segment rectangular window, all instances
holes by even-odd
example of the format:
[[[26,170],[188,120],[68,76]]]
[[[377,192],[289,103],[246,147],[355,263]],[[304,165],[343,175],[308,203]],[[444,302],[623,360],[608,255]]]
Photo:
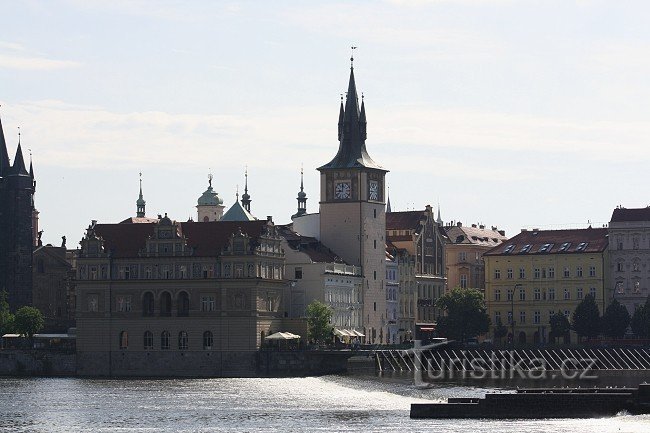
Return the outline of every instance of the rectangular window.
[[[512,301],[513,299],[513,291],[512,289],[508,289],[507,294],[507,301]]]
[[[465,262],[466,260],[466,252],[459,252],[459,261],[461,262]]]
[[[525,279],[525,270],[524,268],[520,268],[519,271],[519,278],[521,279]]]
[[[540,311],[534,311],[534,322],[535,324],[539,324],[541,321],[541,315]]]
[[[534,271],[534,277],[535,279],[539,279],[541,276],[541,269],[539,268],[535,268]]]
[[[589,289],[589,293],[592,297],[596,298],[596,288],[593,287]]]
[[[552,310],[549,310],[549,322],[550,320],[555,314],[556,313]]]
[[[542,278],[546,278],[547,276],[547,271],[544,267],[542,270]]]
[[[591,277],[595,277],[596,275],[596,267],[594,266],[590,266],[589,269],[589,276]]]
[[[534,291],[534,300],[541,300],[541,290],[539,288],[535,288]]]
[[[526,313],[525,311],[521,311],[520,314],[520,319],[519,317],[520,324],[525,324],[526,322]]]
[[[513,279],[513,270],[514,269],[511,268],[507,269],[507,279]]]
[[[555,290],[554,288],[550,288],[548,294],[549,292],[549,300],[555,300]]]
[[[525,295],[526,293],[524,288],[520,288],[519,291],[519,300],[521,301],[525,301],[526,296]]]
[[[582,288],[578,288],[577,291],[577,299],[581,300],[582,298],[583,300],[583,290]]]
[[[567,288],[565,288],[564,291],[564,300],[570,300],[570,290]]]
[[[215,301],[215,297],[211,295],[202,295],[201,298],[201,311],[208,312],[210,312],[215,311],[215,307],[216,305]]]
[[[466,289],[468,284],[467,283],[467,275],[461,275],[460,278],[460,287],[464,289]]]
[[[302,267],[296,267],[294,273],[294,278],[297,279],[301,279],[303,278],[303,274]]]
[[[494,293],[494,300],[496,301],[500,301],[501,297],[501,291],[500,289],[496,289]]]
[[[496,269],[494,272],[494,277],[495,279],[499,279],[501,278],[501,274],[500,269]]]
[[[576,266],[576,276],[578,277],[582,277],[583,275],[583,270],[582,266],[578,266],[577,268]]]
[[[499,323],[501,320],[501,314],[498,310],[496,313],[495,311],[495,323]]]
[[[117,309],[118,312],[130,312],[131,310],[131,296],[129,295],[118,295],[116,299]]]
[[[513,317],[512,315],[512,311],[508,311],[507,316],[507,322],[509,325],[512,324]]]
[[[548,278],[555,278],[555,272],[554,267],[549,267],[548,270]]]
[[[570,276],[570,269],[568,267],[564,267],[564,271],[563,274],[564,278],[569,278]]]

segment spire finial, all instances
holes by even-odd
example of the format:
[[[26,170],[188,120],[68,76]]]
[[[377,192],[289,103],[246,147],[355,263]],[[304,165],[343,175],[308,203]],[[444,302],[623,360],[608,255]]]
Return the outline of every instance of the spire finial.
[[[21,135],[20,126],[16,127],[18,128],[18,145],[22,144],[21,143]]]
[[[209,187],[212,187],[212,182],[213,176],[211,172],[209,172],[208,177],[209,183]]]
[[[353,69],[353,65],[354,57],[353,58],[354,51],[357,47],[356,46],[352,46],[351,49],[351,55],[350,59],[351,63],[351,69]]]
[[[142,173],[140,170],[139,175],[139,187],[140,185],[139,197],[137,201],[136,202],[136,216],[140,218],[144,218],[146,215],[145,209],[146,205],[146,202],[143,197],[142,186]]]
[[[247,165],[245,167],[245,193],[247,193],[247,180],[248,176]]]
[[[239,194],[238,183],[236,186],[236,198],[238,202],[239,199]]]

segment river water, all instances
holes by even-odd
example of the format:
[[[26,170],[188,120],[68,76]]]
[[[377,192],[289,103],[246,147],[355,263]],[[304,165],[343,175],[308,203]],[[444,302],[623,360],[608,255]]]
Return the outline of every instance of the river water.
[[[609,418],[582,420],[533,420],[511,421],[461,420],[411,420],[408,414],[412,402],[443,401],[448,397],[481,396],[493,390],[451,385],[437,385],[428,389],[419,389],[406,377],[342,376],[329,376],[317,378],[254,379],[138,380],[112,380],[29,378],[0,378],[0,432],[189,432],[346,431],[401,432],[409,431],[462,432],[480,431],[485,432],[650,432],[650,416],[621,415]]]

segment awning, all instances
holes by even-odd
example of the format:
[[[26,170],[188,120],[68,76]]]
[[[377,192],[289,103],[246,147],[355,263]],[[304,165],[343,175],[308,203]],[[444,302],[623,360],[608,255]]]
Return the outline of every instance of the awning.
[[[354,330],[350,331],[353,332],[355,336],[361,337],[365,337],[366,336],[362,333],[358,331]]]
[[[335,328],[334,330],[334,334],[341,337],[349,337],[351,336],[349,331],[348,330]]]
[[[265,337],[266,340],[288,340],[298,339],[302,338],[298,335],[287,332],[278,332]]]

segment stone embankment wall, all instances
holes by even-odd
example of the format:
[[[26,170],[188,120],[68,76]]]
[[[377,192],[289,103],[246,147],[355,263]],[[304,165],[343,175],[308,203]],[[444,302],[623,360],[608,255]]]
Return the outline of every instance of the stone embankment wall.
[[[312,376],[343,373],[347,372],[348,360],[353,354],[353,352],[341,351],[280,351],[264,350],[259,352],[257,357],[258,373],[263,376]]]
[[[0,375],[9,376],[76,376],[76,356],[74,353],[37,350],[20,350],[4,349],[0,351]]]

